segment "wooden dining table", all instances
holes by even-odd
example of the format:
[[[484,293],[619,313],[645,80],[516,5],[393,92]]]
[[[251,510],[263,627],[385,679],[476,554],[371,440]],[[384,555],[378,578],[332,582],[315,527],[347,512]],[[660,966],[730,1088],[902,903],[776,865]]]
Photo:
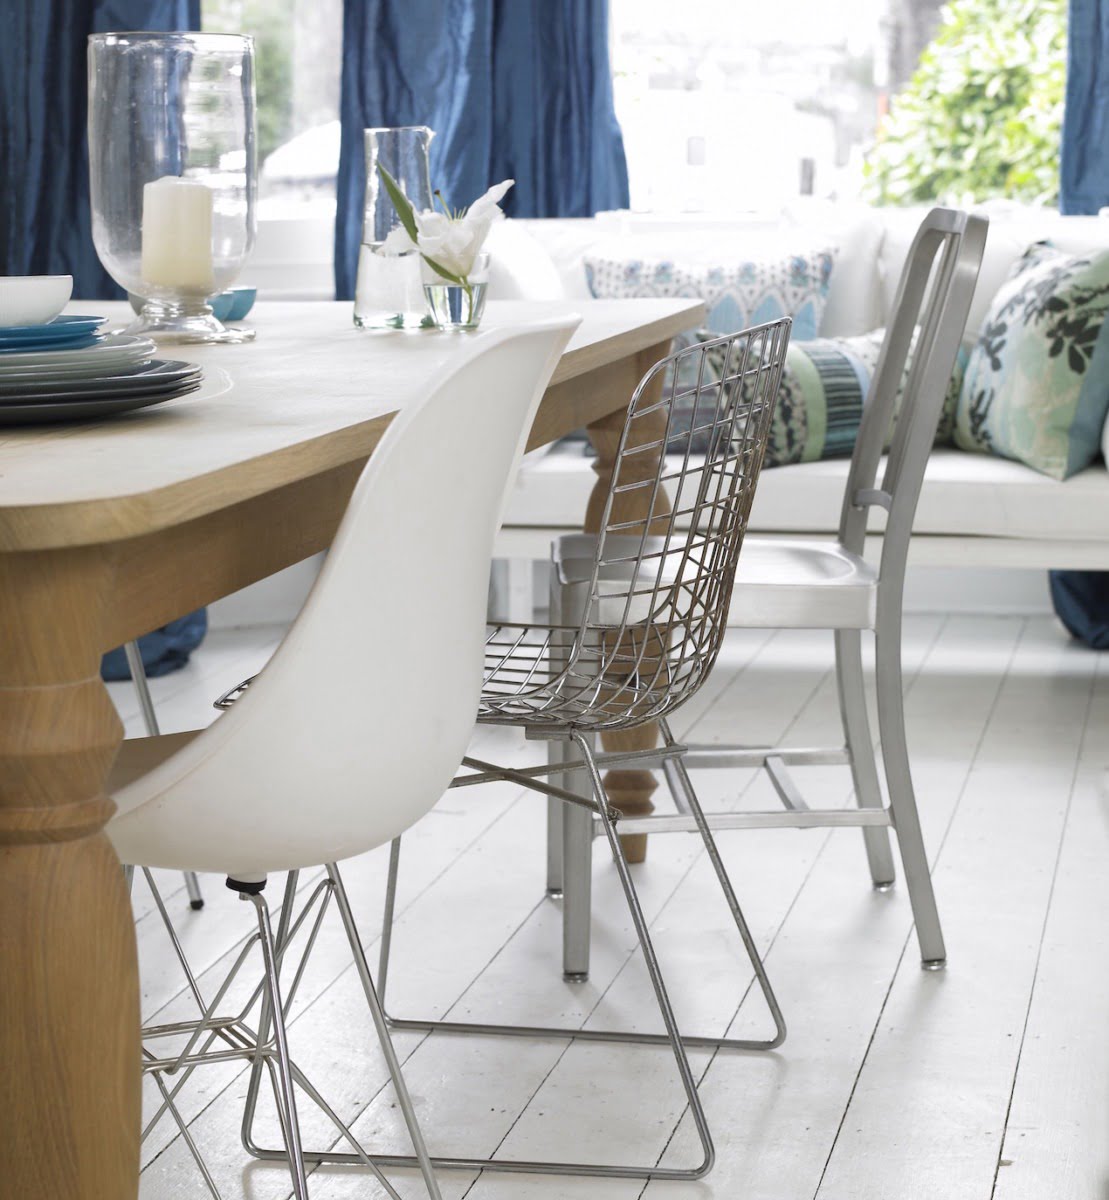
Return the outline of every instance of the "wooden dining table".
[[[275,302],[258,304],[250,318],[258,338],[249,344],[166,347],[163,356],[202,363],[205,384],[193,394],[102,422],[0,429],[0,924],[0,1178],[5,1196],[59,1200],[132,1200],[138,1188],[140,1112],[139,986],[133,921],[123,871],[103,830],[115,807],[104,787],[124,731],[98,671],[103,652],[329,546],[358,475],[395,413],[424,396],[458,354],[468,334],[354,330],[349,304]],[[579,312],[584,318],[555,372],[530,433],[531,448],[585,426],[597,449],[597,498],[607,489],[623,415],[637,381],[705,312],[698,300],[648,299],[623,301],[492,302],[483,327],[496,328],[555,313]],[[621,773],[622,805],[647,812],[654,783],[648,772]],[[129,315],[122,304],[84,304],[71,311],[102,312],[118,327]],[[595,529],[601,505],[594,499],[582,523]]]

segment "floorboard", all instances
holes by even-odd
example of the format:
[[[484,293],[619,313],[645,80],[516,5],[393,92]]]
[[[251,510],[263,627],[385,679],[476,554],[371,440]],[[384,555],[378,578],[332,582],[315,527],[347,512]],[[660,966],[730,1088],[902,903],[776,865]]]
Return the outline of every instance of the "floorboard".
[[[719,1157],[714,1171],[699,1184],[443,1173],[446,1200],[632,1200],[637,1197],[709,1200],[964,1200],[1109,1200],[1109,1026],[1106,1022],[1109,819],[1109,679],[1098,655],[1079,649],[1048,619],[913,616],[906,623],[907,725],[919,798],[951,960],[940,975],[921,973],[904,888],[882,895],[871,890],[857,830],[722,834],[722,849],[791,1027],[787,1043],[774,1053],[693,1054]],[[544,801],[510,784],[452,792],[405,838],[389,1004],[396,1013],[657,1030],[660,1023],[612,867],[601,845],[594,857],[595,927],[591,979],[575,986],[561,980],[559,907],[542,895]],[[668,1050],[577,1042],[403,1034],[395,1040],[433,1151],[691,1164],[698,1151]],[[697,837],[657,835],[635,876],[683,1028],[759,1036],[769,1020]],[[800,745],[835,738],[837,720],[830,639],[732,630],[708,684],[673,720],[678,737],[704,742],[787,740]],[[339,1112],[374,1149],[407,1151],[406,1138],[338,922],[328,918],[292,1010],[292,1051]],[[181,1092],[181,1106],[227,1200],[283,1200],[291,1193],[283,1167],[250,1161],[237,1139],[247,1076],[237,1064],[198,1072]],[[282,634],[272,629],[216,631],[186,671],[151,682],[163,729],[193,728],[211,719],[210,699],[263,664]],[[215,876],[204,878],[205,910],[190,912],[179,873],[156,873],[188,955],[209,995],[250,931],[249,913]],[[134,890],[146,1019],[183,1017],[192,1004],[144,884]],[[164,1120],[144,1148],[142,1200],[204,1193],[184,1142]],[[347,863],[344,874],[375,971],[387,853],[382,849]],[[694,777],[706,809],[770,807],[770,786],[759,772],[702,771]],[[312,1200],[368,1200],[385,1194],[364,1172],[324,1167],[311,1175]],[[534,749],[509,730],[479,730],[474,752],[514,765],[535,759]],[[849,803],[850,775],[835,767],[806,770],[801,778],[817,804]],[[306,1101],[301,1111],[308,1143],[335,1144],[334,1128]],[[142,731],[134,691],[125,683],[110,688],[131,735]],[[424,1195],[413,1172],[392,1173],[403,1197]],[[260,1111],[259,1137],[277,1139],[271,1105]],[[299,888],[302,901],[319,874],[306,871]]]

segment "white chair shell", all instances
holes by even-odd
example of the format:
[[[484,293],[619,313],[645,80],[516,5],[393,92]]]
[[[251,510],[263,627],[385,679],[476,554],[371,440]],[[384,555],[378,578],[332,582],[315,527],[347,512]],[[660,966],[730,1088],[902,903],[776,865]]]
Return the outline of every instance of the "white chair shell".
[[[473,334],[469,352],[426,400],[406,405],[387,430],[362,474],[318,581],[286,638],[243,698],[214,724],[114,794],[119,811],[106,830],[123,861],[166,868],[220,872],[241,879],[340,860],[390,841],[424,815],[448,787],[471,736],[482,684],[484,618],[493,541],[533,417],[551,374],[579,319],[561,317],[510,330],[494,329]]]

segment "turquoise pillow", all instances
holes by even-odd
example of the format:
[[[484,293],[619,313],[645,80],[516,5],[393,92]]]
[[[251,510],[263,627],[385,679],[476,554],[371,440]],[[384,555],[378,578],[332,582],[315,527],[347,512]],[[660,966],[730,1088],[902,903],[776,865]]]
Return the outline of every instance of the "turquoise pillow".
[[[1101,435],[1109,407],[1109,282],[1109,252],[1080,256],[1070,255],[1043,241],[1029,247],[996,295],[968,361],[956,411],[955,444],[960,448],[1014,459],[1056,479],[1065,479],[1090,464],[1099,452]]]
[[[588,284],[595,298],[689,297],[703,299],[708,309],[706,327],[720,335],[789,315],[793,317],[793,341],[815,339],[824,309],[835,256],[834,248],[821,248],[786,254],[770,249],[762,257],[745,254],[729,256],[724,250],[710,263],[697,263],[691,253],[689,258],[635,255],[614,248],[587,253],[584,260]]]

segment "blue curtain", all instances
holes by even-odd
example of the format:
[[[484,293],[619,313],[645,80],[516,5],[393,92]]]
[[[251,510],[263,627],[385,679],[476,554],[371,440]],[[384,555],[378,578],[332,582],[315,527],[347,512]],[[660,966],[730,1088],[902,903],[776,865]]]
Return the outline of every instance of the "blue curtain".
[[[360,239],[364,185],[363,128],[374,126],[427,125],[436,131],[431,153],[432,183],[456,206],[468,204],[492,184],[508,177],[517,180],[504,205],[507,214],[520,217],[589,216],[600,210],[627,206],[628,185],[622,138],[614,112],[608,50],[608,0],[345,0],[341,111],[342,135],[335,248],[336,296],[351,298]]]
[[[89,198],[87,134],[87,35],[115,30],[200,29],[200,0],[0,0],[0,274],[73,274],[76,298],[105,299],[124,295],[100,265],[92,243]],[[206,614],[201,610],[139,640],[149,675],[158,675],[182,666],[206,629]],[[106,656],[101,669],[107,679],[129,677],[121,649]]]
[[[1060,210],[1069,215],[1093,214],[1109,203],[1109,12],[1109,0],[1069,0],[1067,76],[1060,173]],[[1054,571],[1050,573],[1050,590],[1055,611],[1072,636],[1097,649],[1109,648],[1109,572]]]
[[[88,190],[86,44],[89,33],[117,30],[200,29],[200,0],[15,0],[0,3],[0,211],[0,274],[73,274],[76,298],[110,298],[124,295],[99,264],[92,242]]]
[[[1109,203],[1109,48],[1109,0],[1071,0],[1069,7],[1067,77],[1061,161],[1060,210],[1066,214],[1093,214]]]

